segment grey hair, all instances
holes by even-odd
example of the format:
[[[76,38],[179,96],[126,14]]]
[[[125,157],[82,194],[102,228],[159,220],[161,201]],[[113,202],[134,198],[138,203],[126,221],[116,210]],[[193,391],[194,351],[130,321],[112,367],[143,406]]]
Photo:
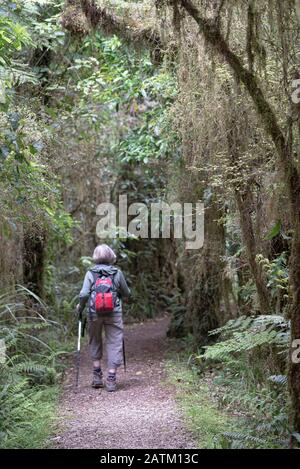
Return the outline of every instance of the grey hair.
[[[112,249],[107,245],[105,244],[101,244],[96,247],[93,254],[93,261],[97,264],[103,263],[108,264],[113,264],[116,260],[116,255]]]

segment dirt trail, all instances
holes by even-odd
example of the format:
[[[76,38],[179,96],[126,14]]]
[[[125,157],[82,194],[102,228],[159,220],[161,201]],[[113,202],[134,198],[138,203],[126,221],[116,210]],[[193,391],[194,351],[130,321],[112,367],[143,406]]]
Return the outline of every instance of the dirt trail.
[[[86,347],[83,352],[81,364],[80,386],[77,394],[74,390],[74,372],[70,373],[66,381],[65,388],[60,410],[61,429],[60,434],[53,438],[52,445],[57,448],[97,448],[102,449],[125,448],[197,448],[193,437],[185,427],[182,416],[176,405],[174,397],[174,391],[164,382],[165,374],[163,361],[167,346],[166,333],[168,322],[168,318],[160,318],[154,321],[136,325],[127,329],[125,335],[127,357],[128,363],[126,374],[120,369],[118,381],[119,385],[117,393],[107,393],[105,389],[95,390],[90,387],[91,375],[91,366]]]

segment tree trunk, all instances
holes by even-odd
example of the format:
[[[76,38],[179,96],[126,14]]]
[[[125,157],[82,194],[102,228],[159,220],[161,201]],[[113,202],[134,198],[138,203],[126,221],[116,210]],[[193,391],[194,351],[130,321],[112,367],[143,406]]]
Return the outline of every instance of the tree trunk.
[[[250,208],[247,202],[247,194],[242,195],[240,191],[236,191],[235,196],[240,217],[240,223],[243,239],[246,249],[247,257],[252,277],[255,283],[260,307],[260,313],[263,314],[270,312],[270,307],[269,296],[262,270],[256,259],[256,244]]]
[[[208,332],[218,327],[224,323],[224,312],[221,311],[222,285],[222,281],[223,267],[221,257],[224,253],[224,226],[219,222],[220,214],[217,205],[213,200],[205,210],[205,234],[204,245],[199,256],[199,262],[196,262],[185,275],[188,280],[186,287],[189,296],[188,297],[186,307],[185,325],[187,329],[191,331],[197,342],[197,344],[203,346],[210,342]]]
[[[23,281],[25,286],[30,290],[37,295],[41,297],[43,296],[44,273],[45,259],[45,240],[43,236],[35,234],[29,233],[24,233],[24,245],[23,268]]]

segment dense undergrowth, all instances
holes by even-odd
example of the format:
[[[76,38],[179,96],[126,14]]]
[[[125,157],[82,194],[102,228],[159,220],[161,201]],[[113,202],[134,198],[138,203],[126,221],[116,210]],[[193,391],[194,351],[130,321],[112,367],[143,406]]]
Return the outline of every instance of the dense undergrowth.
[[[66,330],[58,321],[53,319],[53,312],[34,294],[22,286],[17,286],[13,292],[2,293],[0,299],[1,352],[0,361],[0,448],[37,448],[44,447],[55,426],[56,420],[56,403],[59,391],[59,384],[65,368],[64,360],[71,350]]]
[[[179,351],[173,348],[170,372],[173,381],[179,388],[179,400],[190,424],[202,442],[210,447],[235,448],[285,448],[289,446],[291,431],[288,420],[287,378],[285,374],[287,345],[289,338],[289,324],[280,316],[241,317],[230,321],[224,326],[210,333],[218,336],[217,342],[187,356],[186,350],[192,349],[193,340],[191,336],[183,339]],[[219,420],[224,421],[219,426]],[[207,433],[202,429],[207,428]]]
[[[205,381],[199,379],[197,372],[186,365],[188,358],[184,352],[177,355],[173,355],[166,361],[167,379],[167,383],[175,387],[177,402],[183,413],[186,425],[195,436],[197,442],[197,446],[202,449],[210,449],[220,447],[220,429],[229,431],[233,431],[237,428],[238,424],[236,420],[224,412],[224,410],[219,409],[217,403],[212,400],[211,390]]]

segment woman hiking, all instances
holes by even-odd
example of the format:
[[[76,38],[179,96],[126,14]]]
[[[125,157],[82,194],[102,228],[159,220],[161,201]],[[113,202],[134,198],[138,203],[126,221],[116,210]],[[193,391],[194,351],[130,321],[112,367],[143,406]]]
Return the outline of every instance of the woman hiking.
[[[107,244],[101,244],[96,247],[93,254],[93,260],[95,265],[86,273],[82,289],[79,295],[80,302],[77,306],[77,311],[80,317],[88,300],[89,300],[89,344],[90,354],[93,361],[93,374],[92,387],[97,388],[103,387],[103,375],[101,367],[101,360],[103,352],[102,335],[102,331],[104,328],[105,335],[107,358],[107,364],[108,372],[106,382],[106,389],[110,392],[116,391],[116,373],[123,360],[123,330],[122,307],[122,298],[130,296],[130,290],[123,274],[120,269],[113,265],[116,260],[116,256],[113,250]]]

